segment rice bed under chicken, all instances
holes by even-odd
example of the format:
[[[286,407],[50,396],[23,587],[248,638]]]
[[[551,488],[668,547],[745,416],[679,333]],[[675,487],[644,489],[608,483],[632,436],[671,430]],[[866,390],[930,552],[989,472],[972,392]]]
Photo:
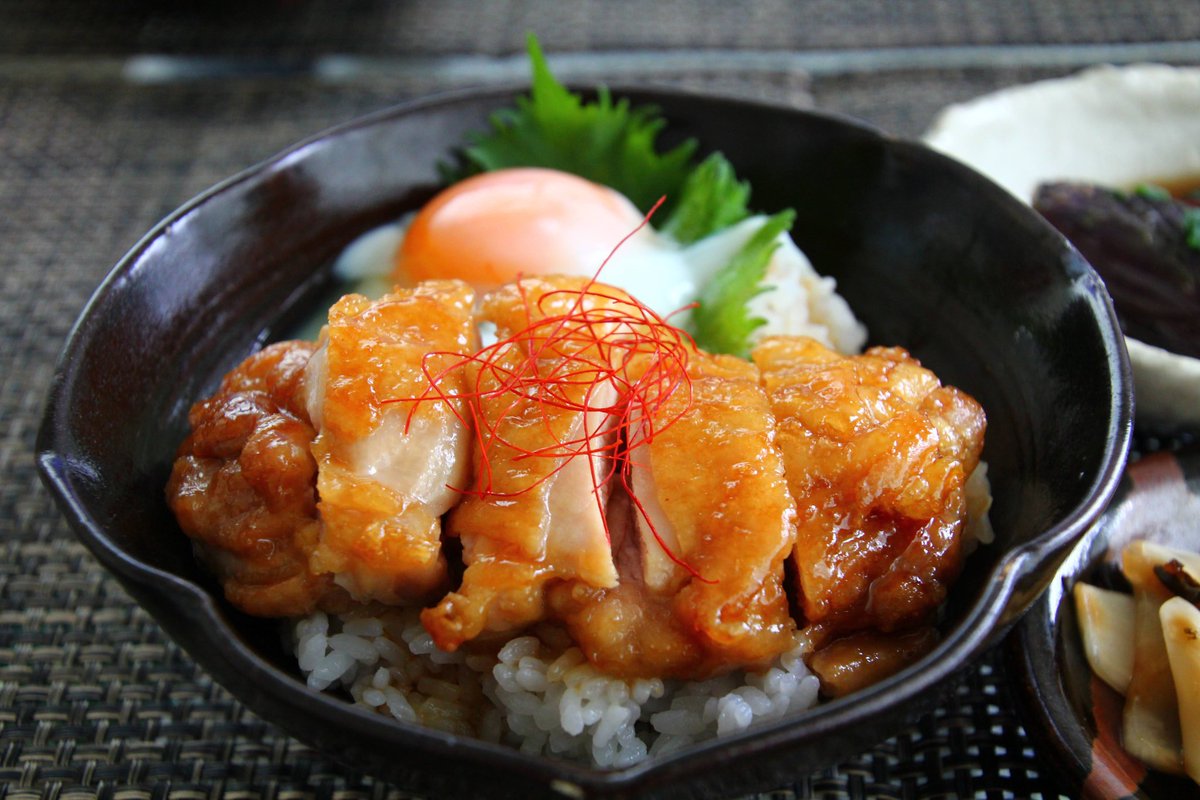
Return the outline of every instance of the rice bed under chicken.
[[[733,733],[816,704],[820,682],[804,666],[802,644],[779,657],[766,672],[739,672],[704,681],[627,680],[605,676],[586,662],[580,650],[549,630],[508,640],[495,656],[440,652],[420,623],[417,609],[388,609],[378,616],[335,616],[318,612],[294,624],[293,637],[298,661],[310,687],[321,690],[340,685],[348,690],[357,705],[415,724],[513,746],[528,754],[547,754],[606,767],[627,767],[652,755],[672,752],[700,740]]]
[[[802,631],[795,647],[779,656],[764,672],[738,671],[704,681],[629,680],[607,676],[588,663],[562,630],[545,624],[504,644],[496,654],[440,651],[419,620],[419,608],[394,608],[332,616],[319,611],[292,624],[291,643],[309,687],[319,690],[341,687],[349,692],[355,704],[405,722],[512,746],[528,754],[543,754],[615,768],[630,766],[652,756],[670,753],[702,740],[729,735],[817,704],[820,681],[805,666],[806,645]],[[986,515],[991,502],[986,464],[981,463],[966,484],[969,519],[963,533],[968,551],[993,539]]]

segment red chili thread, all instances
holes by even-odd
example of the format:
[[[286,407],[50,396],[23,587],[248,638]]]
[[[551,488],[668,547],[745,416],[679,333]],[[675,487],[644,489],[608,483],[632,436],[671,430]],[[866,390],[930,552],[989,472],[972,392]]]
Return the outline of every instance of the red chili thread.
[[[419,404],[432,401],[444,403],[460,422],[476,433],[480,459],[474,487],[457,491],[482,498],[520,496],[553,477],[575,457],[588,457],[594,495],[606,533],[609,537],[604,501],[612,481],[618,478],[666,556],[698,580],[712,583],[668,548],[632,487],[633,454],[689,411],[692,405],[688,358],[695,346],[689,335],[666,321],[687,306],[663,317],[628,294],[597,283],[600,274],[622,245],[643,228],[665,199],[661,198],[636,228],[620,240],[581,289],[551,289],[534,300],[529,297],[530,282],[519,279],[516,286],[524,311],[526,327],[469,355],[442,351],[426,354],[420,366],[429,386],[418,397],[386,399],[383,404],[411,402],[405,425],[406,434]],[[515,492],[495,490],[489,448],[499,445],[519,454],[513,459],[552,458],[560,461],[550,472]],[[501,430],[505,421],[527,403],[537,407],[550,442],[532,450],[507,439]],[[554,431],[556,412],[581,414],[578,436],[561,436]],[[473,386],[461,391],[444,388],[447,379],[470,366],[475,369]],[[664,411],[668,401],[676,391],[687,391],[687,401],[669,417]],[[594,401],[595,392],[610,384],[616,395],[611,405]],[[499,414],[483,414],[483,402],[509,401]],[[449,357],[450,363],[435,371],[433,361]],[[554,304],[566,300],[566,310],[555,313]],[[588,420],[599,415],[600,423],[593,430]]]

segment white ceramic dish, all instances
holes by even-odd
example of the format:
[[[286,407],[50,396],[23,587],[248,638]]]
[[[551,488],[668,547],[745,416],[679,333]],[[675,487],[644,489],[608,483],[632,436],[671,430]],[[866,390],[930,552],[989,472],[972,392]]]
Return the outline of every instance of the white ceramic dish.
[[[1068,77],[1012,87],[943,109],[924,136],[925,143],[983,172],[1020,199],[1029,203],[1039,182],[1055,180],[1081,180],[1125,189],[1141,183],[1165,183],[1200,178],[1200,69],[1146,64],[1123,67],[1097,66]],[[1137,420],[1158,427],[1200,427],[1200,360],[1171,353],[1132,339],[1127,340],[1134,373]]]

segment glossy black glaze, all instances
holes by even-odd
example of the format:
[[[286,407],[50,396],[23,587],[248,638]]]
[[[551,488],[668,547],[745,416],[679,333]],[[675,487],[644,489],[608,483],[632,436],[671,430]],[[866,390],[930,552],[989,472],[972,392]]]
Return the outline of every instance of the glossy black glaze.
[[[914,143],[898,141],[847,120],[750,103],[668,93],[631,91],[633,103],[657,103],[671,122],[666,140],[694,136],[708,149],[722,149],[753,187],[758,208],[797,208],[796,239],[820,271],[836,276],[841,290],[870,328],[872,342],[905,345],[944,379],[976,395],[990,416],[985,457],[991,466],[998,543],[975,554],[950,599],[942,644],[919,664],[863,692],[760,730],[621,771],[592,770],[393,722],[304,688],[270,625],[238,614],[215,595],[165,506],[163,490],[175,446],[184,436],[187,408],[321,289],[329,262],[354,236],[419,204],[434,188],[436,162],[492,111],[511,102],[511,92],[459,94],[401,107],[340,127],[238,176],[190,203],[151,232],[114,270],[83,313],[61,359],[37,445],[42,473],[82,540],[190,653],[252,709],[333,755],[416,790],[449,795],[484,786],[491,795],[721,796],[772,786],[873,744],[936,703],[954,675],[999,638],[1039,594],[1060,559],[1102,509],[1117,481],[1128,445],[1131,400],[1128,366],[1107,296],[1095,275],[1070,247],[1032,212],[971,171]]]
[[[1128,592],[1128,583],[1121,587],[1117,558],[1124,543],[1145,533],[1135,522],[1146,512],[1138,510],[1159,501],[1144,479],[1140,485],[1127,475],[1121,482],[1110,506],[1063,562],[1049,588],[1018,625],[1006,644],[1007,658],[1018,684],[1027,729],[1058,769],[1054,770],[1065,793],[1072,797],[1102,798],[1133,797],[1143,800],[1200,797],[1200,787],[1186,778],[1142,769],[1111,753],[1120,743],[1101,734],[1097,715],[1109,716],[1117,726],[1111,732],[1117,737],[1123,700],[1119,694],[1092,676],[1083,647],[1071,591],[1077,580]],[[1180,454],[1161,453],[1149,457],[1164,462],[1171,458],[1175,465],[1162,470],[1162,462],[1153,468],[1157,474],[1183,480],[1189,493],[1200,496],[1200,449],[1193,446]],[[1144,462],[1131,466],[1131,472],[1150,466]],[[1195,525],[1191,520],[1181,520],[1181,526]]]

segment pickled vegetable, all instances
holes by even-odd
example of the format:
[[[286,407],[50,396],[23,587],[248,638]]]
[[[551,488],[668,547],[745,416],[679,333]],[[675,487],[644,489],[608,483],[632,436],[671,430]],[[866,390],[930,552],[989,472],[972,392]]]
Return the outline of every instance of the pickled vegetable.
[[[1175,597],[1165,602],[1160,609],[1160,618],[1169,662],[1179,703],[1183,761],[1187,774],[1200,782],[1200,609],[1181,597]]]
[[[1133,668],[1134,656],[1133,642],[1134,638],[1135,603],[1131,595],[1080,582],[1074,586],[1073,595],[1086,658],[1093,672],[1116,691],[1124,695],[1128,688]]]

